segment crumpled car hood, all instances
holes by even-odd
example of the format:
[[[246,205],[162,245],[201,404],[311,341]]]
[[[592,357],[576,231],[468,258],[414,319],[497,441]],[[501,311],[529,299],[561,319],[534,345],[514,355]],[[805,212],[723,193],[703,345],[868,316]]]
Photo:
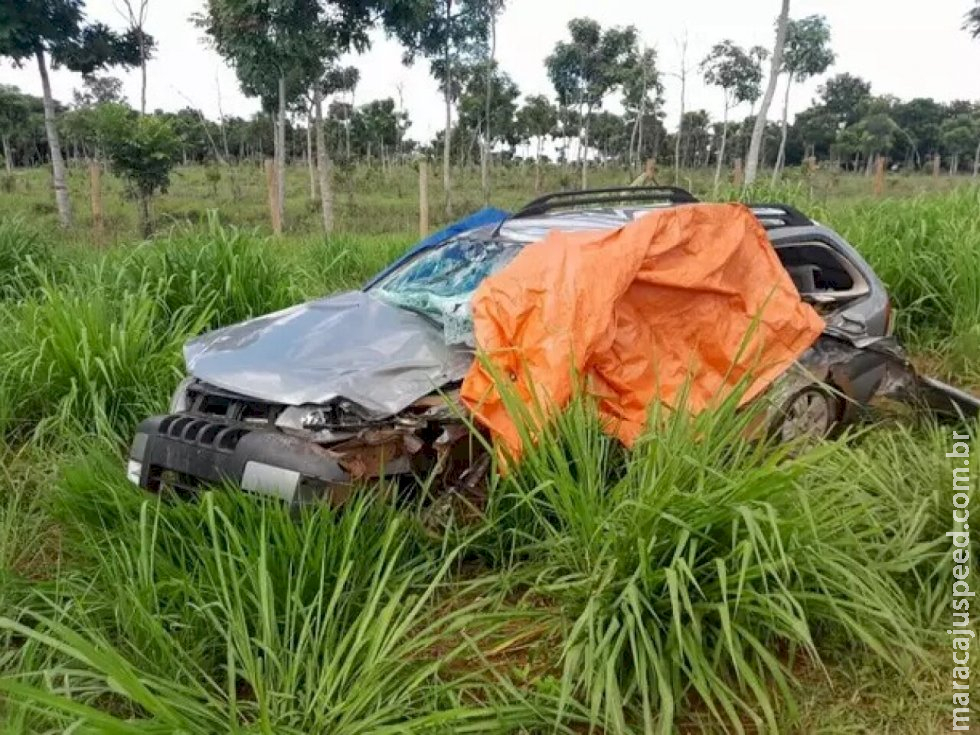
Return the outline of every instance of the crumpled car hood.
[[[462,379],[473,360],[473,353],[464,347],[445,345],[441,327],[419,314],[392,306],[358,290],[314,301],[202,335],[187,343],[183,351],[189,372],[209,384],[247,396],[288,405],[321,404],[340,398],[356,403],[373,416],[389,416],[399,412],[418,399],[451,382]]]

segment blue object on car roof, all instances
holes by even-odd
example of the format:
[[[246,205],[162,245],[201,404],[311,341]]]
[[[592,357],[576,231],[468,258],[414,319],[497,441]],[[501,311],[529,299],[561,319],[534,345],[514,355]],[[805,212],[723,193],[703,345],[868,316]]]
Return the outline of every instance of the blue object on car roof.
[[[477,228],[502,222],[509,216],[508,212],[491,207],[487,207],[430,235],[418,243],[404,255],[372,278],[364,287],[366,289],[372,286],[418,253],[439,245],[459,234]]]

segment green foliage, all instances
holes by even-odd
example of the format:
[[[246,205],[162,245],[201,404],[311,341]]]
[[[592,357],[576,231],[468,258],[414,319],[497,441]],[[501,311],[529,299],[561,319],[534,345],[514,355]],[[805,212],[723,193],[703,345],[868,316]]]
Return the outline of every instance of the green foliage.
[[[758,99],[761,92],[762,70],[760,63],[741,47],[727,39],[715,45],[702,61],[700,67],[706,84],[719,87],[725,92],[725,103],[726,109],[739,103]]]
[[[553,104],[543,95],[537,95],[526,98],[523,106],[516,112],[516,124],[519,135],[525,140],[550,136],[556,134],[557,118],[557,111]]]
[[[790,19],[787,26],[786,46],[784,52],[783,69],[796,81],[804,81],[809,78],[823,73],[835,62],[836,56],[830,47],[831,33],[826,17],[818,15],[812,15],[798,20]]]
[[[862,79],[847,73],[842,73],[828,79],[818,90],[824,107],[829,113],[835,116],[839,123],[850,125],[856,123],[864,114],[871,95],[871,84]]]
[[[166,191],[170,183],[170,174],[177,161],[179,150],[179,141],[172,127],[167,120],[153,116],[140,116],[121,105],[108,104],[100,107],[99,117],[96,123],[105,147],[105,151],[114,171],[128,183],[137,197],[149,197],[159,192]]]
[[[956,155],[973,150],[980,141],[980,116],[962,114],[943,122],[940,131],[942,141],[947,150]]]
[[[48,51],[55,66],[63,65],[74,71],[89,74],[98,69],[111,65],[136,66],[139,62],[138,46],[129,34],[118,35],[102,23],[88,24],[84,22],[84,0],[46,0],[45,2],[5,3],[0,10],[0,56],[7,56],[19,63],[39,52]],[[152,47],[152,39],[147,37],[148,42]]]
[[[429,60],[431,70],[442,92],[453,100],[457,99],[462,90],[460,66],[476,62],[486,57],[485,49],[489,36],[489,25],[490,17],[485,8],[485,0],[419,0],[402,22],[391,29],[405,47],[403,60],[408,64],[420,55]]]
[[[560,106],[581,105],[590,111],[601,106],[606,95],[623,84],[637,66],[637,29],[633,27],[602,29],[596,21],[586,18],[576,18],[567,24],[571,41],[560,41],[545,61],[549,77],[555,89]]]
[[[490,113],[490,128],[493,139],[492,144],[503,140],[512,144],[518,140],[515,125],[515,118],[520,91],[510,76],[499,71],[495,66],[490,79],[489,91],[492,101]],[[487,77],[484,69],[476,68],[468,76],[460,97],[458,105],[460,125],[474,131],[486,131],[486,103],[488,91]]]

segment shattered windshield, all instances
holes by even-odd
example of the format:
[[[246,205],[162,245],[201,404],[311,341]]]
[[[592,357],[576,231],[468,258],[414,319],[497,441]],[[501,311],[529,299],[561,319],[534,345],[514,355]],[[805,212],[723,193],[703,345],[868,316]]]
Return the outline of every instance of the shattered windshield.
[[[474,346],[472,319],[470,303],[473,293],[483,280],[503,267],[513,259],[522,247],[521,243],[505,242],[462,236],[420,255],[394,272],[370,290],[373,295],[392,305],[420,312],[442,324],[446,343]]]

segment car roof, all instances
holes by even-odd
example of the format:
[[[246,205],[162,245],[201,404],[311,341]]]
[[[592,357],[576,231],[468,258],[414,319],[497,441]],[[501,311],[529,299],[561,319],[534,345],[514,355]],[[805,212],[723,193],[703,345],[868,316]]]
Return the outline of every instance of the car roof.
[[[498,226],[480,228],[472,234],[491,235],[514,242],[528,243],[540,240],[552,230],[579,231],[614,229],[630,222],[651,212],[677,206],[669,201],[639,205],[591,207],[558,210],[510,218]],[[818,224],[787,205],[762,204],[748,206],[767,230],[771,239],[781,239],[819,228]],[[697,206],[686,202],[683,206]]]

